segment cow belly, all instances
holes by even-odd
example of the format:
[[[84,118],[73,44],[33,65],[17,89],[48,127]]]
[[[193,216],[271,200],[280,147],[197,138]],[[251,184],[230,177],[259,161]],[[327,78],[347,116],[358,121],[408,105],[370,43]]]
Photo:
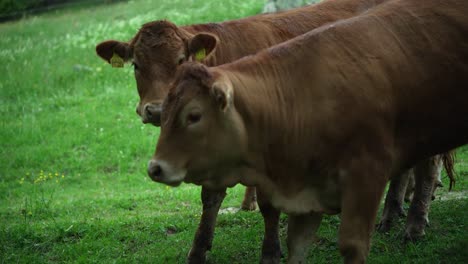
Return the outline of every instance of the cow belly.
[[[286,213],[298,214],[302,214],[312,212],[324,213],[329,214],[336,214],[340,212],[339,205],[339,196],[336,192],[324,191],[319,191],[313,188],[306,188],[293,195],[284,196],[280,190],[276,190],[272,192],[271,201],[274,206],[282,211]]]

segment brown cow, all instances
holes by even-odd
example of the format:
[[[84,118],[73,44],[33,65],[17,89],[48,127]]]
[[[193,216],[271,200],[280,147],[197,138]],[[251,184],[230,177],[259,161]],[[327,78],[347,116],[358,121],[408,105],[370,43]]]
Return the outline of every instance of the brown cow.
[[[362,15],[308,33],[250,57],[226,65],[210,68],[196,63],[184,64],[163,105],[162,126],[156,153],[148,166],[148,174],[153,180],[175,186],[184,181],[214,188],[224,188],[239,183],[258,186],[275,207],[289,214],[288,235],[289,263],[304,263],[307,247],[320,222],[323,213],[332,214],[341,213],[339,246],[346,263],[365,263],[378,206],[387,181],[420,161],[462,145],[468,142],[468,32],[468,2],[455,0],[395,0],[383,4]],[[425,168],[421,168],[416,176],[429,173]]]
[[[96,46],[97,55],[109,62],[115,52],[126,61],[131,61],[135,68],[135,75],[140,101],[136,110],[144,123],[151,123],[159,127],[160,119],[161,104],[167,93],[169,85],[174,79],[175,73],[180,64],[194,58],[197,52],[204,50],[206,57],[202,62],[209,66],[220,65],[248,55],[254,54],[260,50],[280,43],[326,24],[357,15],[387,0],[326,0],[316,4],[277,13],[256,15],[251,17],[217,23],[202,24],[179,27],[166,20],[153,21],[144,25],[129,43],[113,40],[109,40],[102,42]]]
[[[180,64],[194,57],[201,50],[207,53],[203,62],[210,66],[226,63],[287,40],[328,23],[351,17],[387,0],[327,0],[317,4],[280,13],[259,15],[243,19],[224,22],[179,27],[167,21],[155,21],[144,25],[130,42],[124,42],[112,40],[105,41],[97,45],[96,50],[99,56],[109,62],[114,53],[118,55],[126,61],[132,61],[135,68],[135,75],[140,100],[137,110],[143,122],[159,125],[160,121],[160,104],[165,97],[170,83],[174,80],[175,73]],[[217,214],[222,201],[225,195],[225,189],[215,191],[202,187],[203,212],[201,221],[188,260],[201,261],[205,259],[205,252],[210,248]],[[279,258],[278,225],[279,213],[259,197],[259,203],[261,211],[265,218],[266,230],[264,248],[265,254],[272,254]],[[255,188],[247,188],[242,208],[255,209]]]

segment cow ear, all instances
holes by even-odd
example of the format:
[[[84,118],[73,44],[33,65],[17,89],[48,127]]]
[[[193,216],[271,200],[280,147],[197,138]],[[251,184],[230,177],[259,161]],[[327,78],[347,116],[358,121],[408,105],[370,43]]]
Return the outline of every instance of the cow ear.
[[[132,59],[133,55],[132,49],[131,49],[129,44],[127,42],[123,42],[114,40],[108,40],[98,44],[96,47],[96,52],[98,56],[105,60],[109,63],[111,63],[111,59],[120,59],[124,61],[122,62],[126,62]]]
[[[198,33],[189,40],[188,48],[189,58],[193,61],[197,61],[201,62],[213,54],[219,41],[215,35],[207,33]]]
[[[228,83],[224,82],[218,82],[214,83],[211,90],[211,94],[222,111],[225,111],[232,105],[233,101],[233,90],[231,86]]]

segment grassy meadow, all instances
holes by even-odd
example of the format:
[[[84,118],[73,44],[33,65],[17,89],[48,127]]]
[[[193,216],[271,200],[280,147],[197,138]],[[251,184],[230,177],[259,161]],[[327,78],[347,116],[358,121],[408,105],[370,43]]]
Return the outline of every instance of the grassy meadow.
[[[0,263],[184,263],[201,213],[200,188],[192,185],[171,188],[152,182],[146,174],[146,165],[154,150],[160,129],[142,124],[134,111],[138,99],[131,66],[120,69],[112,68],[96,56],[94,49],[98,42],[108,39],[129,40],[143,23],[158,19],[168,19],[180,25],[240,18],[260,12],[264,1],[209,0],[198,1],[178,0],[167,1],[133,0],[109,5],[83,5],[0,24]],[[468,263],[468,182],[468,146],[458,150],[456,171],[459,178],[454,191],[447,193],[447,178],[432,206],[426,238],[416,243],[403,243],[403,219],[389,234],[375,234],[368,263]],[[239,212],[232,214],[228,213],[219,215],[212,252],[208,256],[208,263],[258,263],[263,232],[263,222],[259,212]],[[337,231],[339,217],[326,217],[319,231],[322,240],[312,248],[310,260],[316,263],[340,263],[337,245]],[[244,188],[238,186],[229,190],[223,208],[240,206]],[[285,249],[285,219],[283,215],[282,228],[282,245]]]

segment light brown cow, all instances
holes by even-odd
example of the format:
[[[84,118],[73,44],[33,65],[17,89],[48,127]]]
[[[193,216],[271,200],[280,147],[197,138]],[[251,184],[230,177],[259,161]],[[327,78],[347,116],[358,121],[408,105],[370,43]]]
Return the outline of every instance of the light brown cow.
[[[420,161],[468,142],[468,30],[468,2],[453,0],[395,0],[383,4],[364,14],[311,32],[253,56],[222,66],[210,68],[196,63],[184,64],[175,83],[163,104],[162,127],[156,153],[148,167],[148,174],[153,180],[175,186],[184,181],[214,188],[223,188],[239,183],[258,186],[275,207],[289,214],[288,235],[289,263],[304,263],[308,246],[324,214],[341,213],[339,247],[346,263],[365,263],[378,206],[387,181]]]
[[[145,24],[131,41],[125,42],[111,40],[105,41],[97,45],[96,50],[99,56],[109,62],[114,53],[118,55],[126,61],[132,61],[135,68],[135,75],[140,101],[137,108],[137,112],[141,117],[143,122],[159,125],[160,121],[160,104],[165,97],[170,83],[174,80],[175,73],[180,64],[190,59],[194,59],[197,52],[205,50],[207,56],[203,63],[212,66],[229,62],[287,40],[328,23],[354,16],[363,12],[387,0],[327,0],[314,5],[274,14],[264,14],[243,19],[223,22],[179,27],[168,21],[156,21]],[[225,189],[213,191],[203,187],[202,192],[203,212],[201,220],[189,257],[189,261],[200,262],[205,259],[205,252],[210,248],[217,214],[222,201],[225,195]],[[279,213],[259,197],[259,206],[265,219],[266,231],[263,248],[265,255],[272,254],[279,259],[278,223]],[[250,209],[255,209],[255,188],[248,188],[241,208]]]

